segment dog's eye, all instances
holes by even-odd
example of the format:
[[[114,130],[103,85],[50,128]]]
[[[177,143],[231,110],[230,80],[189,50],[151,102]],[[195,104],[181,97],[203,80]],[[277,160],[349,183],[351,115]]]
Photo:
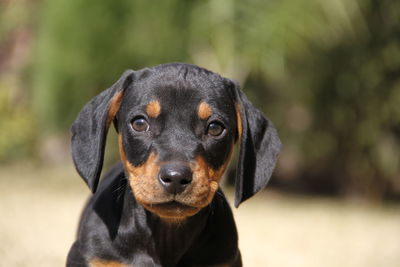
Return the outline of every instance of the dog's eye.
[[[219,136],[223,133],[225,129],[223,125],[219,122],[212,122],[208,125],[207,130],[207,134],[208,134],[215,137]]]
[[[131,124],[133,129],[138,132],[144,132],[149,130],[149,125],[145,118],[141,117],[134,119]]]

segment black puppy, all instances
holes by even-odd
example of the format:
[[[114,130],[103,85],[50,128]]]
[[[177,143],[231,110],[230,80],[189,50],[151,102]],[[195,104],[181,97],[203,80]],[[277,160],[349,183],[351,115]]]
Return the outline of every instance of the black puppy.
[[[193,65],[178,63],[173,63],[135,71],[129,70],[111,87],[92,99],[83,109],[72,126],[72,153],[76,169],[94,193],[84,210],[80,223],[77,240],[73,245],[68,255],[67,266],[242,266],[236,228],[230,207],[218,185],[231,157],[234,144],[239,141],[240,148],[235,189],[235,207],[266,186],[274,167],[281,145],[276,131],[270,121],[248,101],[236,83],[217,74]],[[112,121],[118,133],[121,163],[113,167],[98,186],[102,165],[107,131]]]

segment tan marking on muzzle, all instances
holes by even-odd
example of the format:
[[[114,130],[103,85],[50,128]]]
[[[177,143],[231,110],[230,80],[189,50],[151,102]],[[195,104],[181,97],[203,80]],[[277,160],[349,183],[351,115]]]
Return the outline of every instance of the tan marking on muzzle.
[[[140,203],[145,204],[150,203],[154,200],[156,195],[161,191],[160,186],[156,178],[159,171],[159,166],[157,163],[157,157],[155,153],[151,152],[146,161],[138,166],[132,165],[127,159],[123,146],[122,136],[120,133],[118,136],[120,155],[122,161],[129,176],[129,183],[131,187],[135,197]]]
[[[230,161],[232,153],[232,146],[227,158],[223,165],[216,170],[215,170],[205,162],[204,158],[200,156],[196,156],[195,163],[196,165],[193,172],[194,173],[194,177],[200,185],[197,189],[194,195],[203,196],[196,201],[195,205],[200,207],[204,207],[211,203],[216,191],[218,190],[220,180],[228,165]],[[207,195],[204,195],[204,191],[205,187],[207,190]]]
[[[120,156],[129,177],[129,183],[135,199],[147,209],[160,217],[169,221],[170,222],[180,222],[189,216],[196,214],[200,209],[196,207],[184,206],[176,208],[163,205],[174,200],[174,196],[166,192],[164,188],[160,184],[158,180],[158,175],[160,168],[160,164],[155,153],[152,152],[144,163],[138,166],[134,166],[128,161],[123,148],[122,135],[117,136],[119,140]]]

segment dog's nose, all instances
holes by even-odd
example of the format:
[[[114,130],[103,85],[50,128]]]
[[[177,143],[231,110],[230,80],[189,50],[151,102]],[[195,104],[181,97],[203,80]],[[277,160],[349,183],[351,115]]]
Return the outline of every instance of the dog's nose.
[[[192,179],[192,171],[188,166],[175,164],[169,164],[161,167],[159,174],[159,180],[161,184],[166,190],[168,192],[172,194],[178,194],[184,191],[187,186],[191,183]]]

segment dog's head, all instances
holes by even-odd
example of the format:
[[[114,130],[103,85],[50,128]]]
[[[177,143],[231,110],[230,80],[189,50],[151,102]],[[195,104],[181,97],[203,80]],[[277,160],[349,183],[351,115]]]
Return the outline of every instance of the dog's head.
[[[173,63],[136,71],[129,70],[111,87],[92,99],[83,109],[72,126],[72,152],[76,169],[94,193],[96,189],[102,168],[106,136],[109,126],[113,122],[118,133],[121,159],[135,198],[147,209],[164,218],[181,219],[195,214],[210,203],[216,193],[220,179],[230,160],[235,142],[241,144],[236,177],[235,207],[265,187],[272,173],[281,145],[276,130],[268,119],[249,102],[236,83],[217,74],[190,64]]]

